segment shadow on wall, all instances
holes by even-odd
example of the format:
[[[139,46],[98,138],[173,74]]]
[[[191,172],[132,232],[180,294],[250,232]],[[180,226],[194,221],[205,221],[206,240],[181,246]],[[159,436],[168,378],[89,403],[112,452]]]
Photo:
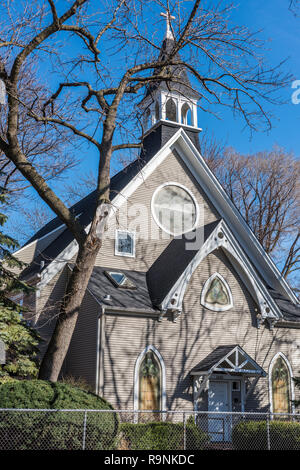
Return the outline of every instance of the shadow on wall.
[[[270,407],[269,403],[262,406],[261,404],[266,402],[266,395],[268,398],[268,377],[260,378],[255,388],[252,390],[247,398],[245,405],[245,412],[270,412]]]

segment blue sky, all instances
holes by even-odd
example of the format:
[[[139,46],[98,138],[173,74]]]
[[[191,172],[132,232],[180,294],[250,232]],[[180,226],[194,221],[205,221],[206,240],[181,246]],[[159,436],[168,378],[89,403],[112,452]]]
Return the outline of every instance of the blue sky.
[[[208,113],[199,110],[198,124],[207,135],[211,134],[217,139],[243,153],[251,153],[264,150],[269,150],[275,145],[283,147],[288,151],[294,152],[296,156],[300,157],[300,105],[293,104],[291,98],[294,91],[291,87],[293,79],[282,92],[282,97],[286,103],[282,105],[269,105],[265,108],[274,116],[272,120],[272,130],[268,132],[257,132],[252,135],[241,117],[235,117],[229,109],[215,106],[214,111],[218,113],[220,120]],[[260,31],[259,38],[264,39],[266,43],[265,51],[261,51],[269,64],[275,66],[287,58],[287,62],[283,66],[283,71],[292,75],[295,80],[300,79],[300,17],[295,17],[288,8],[290,0],[267,0],[263,2],[258,0],[243,1],[234,3],[236,7],[232,13],[232,22],[242,25],[246,25],[253,32]],[[151,21],[162,29],[159,33],[163,38],[165,25],[160,15],[161,8],[151,11],[152,4],[147,13],[151,17]],[[97,154],[91,149],[89,153],[89,161],[84,161],[80,167],[84,171],[97,170]],[[117,158],[112,164],[112,171],[115,172],[118,167]],[[115,77],[118,73],[119,68],[117,62],[116,69],[112,72]],[[187,4],[193,4],[189,0]]]
[[[198,124],[207,135],[211,135],[218,140],[242,153],[250,153],[271,149],[274,145],[278,145],[300,157],[300,105],[293,104],[291,98],[293,91],[290,84],[281,92],[287,103],[279,106],[269,106],[270,111],[275,117],[272,122],[274,127],[268,132],[257,132],[251,136],[243,121],[240,117],[234,117],[229,109],[223,107],[215,109],[221,119],[199,110]],[[236,7],[232,14],[232,21],[241,25],[245,25],[252,31],[262,30],[260,37],[266,40],[266,50],[263,54],[269,62],[274,65],[285,59],[289,59],[284,66],[284,70],[291,73],[295,80],[300,78],[300,16],[296,17],[288,10],[289,0],[267,0],[263,2],[259,0],[244,0],[239,3],[235,3]],[[87,151],[84,147],[81,153],[84,157],[79,165],[65,176],[64,180],[54,185],[59,194],[63,197],[65,185],[75,181],[81,173],[97,172],[98,158],[97,152],[91,147]],[[159,28],[158,35],[163,38],[165,27],[164,21],[160,17],[161,9],[157,8],[151,11],[154,4],[149,3],[146,15],[141,21],[147,25],[147,16]],[[119,169],[118,158],[115,158],[112,163],[112,173]],[[7,227],[13,227],[17,216],[13,214]],[[112,71],[113,76],[117,76],[119,71],[118,63]],[[53,79],[53,92],[56,88],[56,83]],[[52,81],[51,76],[48,76],[50,85]],[[192,0],[185,3],[192,5]]]
[[[272,130],[268,132],[256,132],[250,140],[249,132],[244,126],[240,118],[235,119],[229,111],[222,110],[222,120],[220,121],[207,114],[199,113],[199,125],[207,132],[213,132],[216,138],[244,153],[250,153],[262,150],[269,150],[275,144],[283,147],[300,157],[300,105],[292,104],[291,98],[292,92],[291,84],[283,92],[283,98],[289,102],[283,105],[269,107],[274,117]],[[238,23],[247,25],[252,31],[263,30],[260,36],[267,40],[267,49],[265,56],[274,64],[280,63],[284,59],[289,59],[284,66],[295,78],[300,80],[300,17],[296,17],[288,10],[288,0],[270,0],[264,1],[256,0],[241,1],[234,14]]]

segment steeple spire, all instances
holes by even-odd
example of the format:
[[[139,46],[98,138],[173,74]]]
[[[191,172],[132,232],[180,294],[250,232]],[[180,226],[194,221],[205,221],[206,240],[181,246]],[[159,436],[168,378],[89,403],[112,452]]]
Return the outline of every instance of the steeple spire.
[[[174,19],[175,19],[175,17],[170,15],[169,11],[168,11],[165,13],[161,12],[160,16],[162,16],[166,18],[166,32],[164,38],[165,39],[170,39],[174,40],[174,37],[171,28],[171,20]]]
[[[158,122],[164,128],[168,127],[174,129],[178,126],[183,126],[193,132],[199,132],[197,121],[197,102],[200,97],[199,93],[193,89],[188,77],[186,68],[181,62],[179,52],[173,53],[173,59],[179,63],[174,65],[169,59],[170,54],[174,49],[175,38],[172,32],[171,25],[171,20],[175,18],[173,17],[168,10],[160,15],[166,19],[166,30],[159,56],[157,60],[158,64],[163,64],[166,80],[164,78],[155,80],[155,78],[147,85],[145,95],[139,106],[143,113],[144,131],[148,131],[153,127],[158,128]],[[163,66],[154,67],[153,75],[160,75]]]

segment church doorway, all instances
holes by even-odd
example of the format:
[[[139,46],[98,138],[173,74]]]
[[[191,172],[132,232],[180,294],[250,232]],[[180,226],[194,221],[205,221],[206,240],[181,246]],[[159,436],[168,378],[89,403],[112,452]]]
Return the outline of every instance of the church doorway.
[[[212,440],[216,442],[221,441],[231,441],[232,415],[227,412],[240,412],[244,410],[244,395],[243,391],[244,383],[243,378],[237,376],[230,379],[220,380],[210,380],[208,392],[208,412],[216,412],[209,415],[208,426],[208,431],[212,438]]]
[[[228,422],[229,416],[225,414],[222,414],[222,412],[227,412],[231,410],[230,396],[229,391],[229,383],[226,381],[211,381],[209,385],[208,396],[208,412],[216,412],[209,415],[208,424],[208,431],[211,436],[212,440],[216,442],[221,441],[228,441],[230,438],[230,423]]]

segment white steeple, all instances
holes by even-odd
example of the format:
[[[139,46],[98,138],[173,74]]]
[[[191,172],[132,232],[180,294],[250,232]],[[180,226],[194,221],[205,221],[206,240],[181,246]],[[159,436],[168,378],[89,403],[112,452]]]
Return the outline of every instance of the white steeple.
[[[197,120],[197,102],[200,95],[192,87],[185,68],[181,65],[170,65],[168,68],[169,76],[171,73],[172,79],[167,82],[162,81],[152,82],[148,85],[145,96],[138,107],[143,110],[144,132],[146,132],[159,122],[168,121],[179,126],[192,127],[198,129]],[[166,30],[158,61],[163,61],[173,48],[175,39],[171,27],[171,20],[176,18],[167,11],[161,14],[166,20]],[[178,52],[174,57],[179,61],[180,59]],[[156,68],[154,73],[159,72]]]
[[[168,11],[165,13],[161,12],[160,16],[162,16],[166,18],[166,30],[165,34],[164,39],[173,39],[174,41],[174,37],[171,28],[171,20],[174,19],[175,19],[175,17],[170,15],[169,11]]]

